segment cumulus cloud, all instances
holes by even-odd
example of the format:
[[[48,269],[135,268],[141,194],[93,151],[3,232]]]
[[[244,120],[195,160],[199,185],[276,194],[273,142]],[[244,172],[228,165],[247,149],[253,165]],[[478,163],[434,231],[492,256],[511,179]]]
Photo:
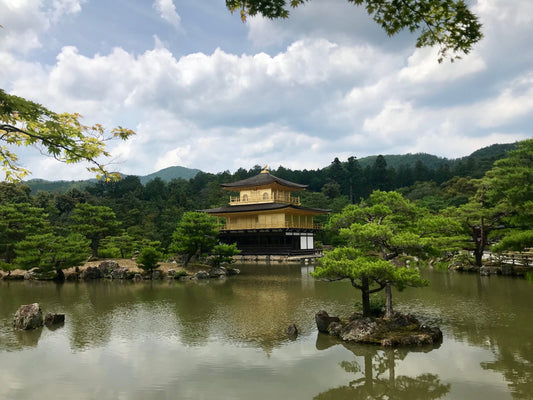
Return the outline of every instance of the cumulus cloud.
[[[174,4],[172,0],[155,0],[153,4],[154,9],[159,13],[162,18],[176,28],[180,26],[181,18],[177,12]]]
[[[40,1],[24,0],[16,1],[0,2],[0,15],[2,15],[2,24],[3,28],[0,31],[1,38],[0,43],[0,50],[18,53],[25,53],[41,46],[40,35],[50,27],[50,20],[46,13],[44,12]]]
[[[14,1],[4,1],[0,2],[0,14],[2,17],[2,28],[0,31],[0,51],[4,51],[22,54],[28,53],[30,51],[42,47],[41,39],[42,35],[46,32],[65,15],[79,13],[85,0],[55,0],[51,1],[39,0],[18,0]]]
[[[64,15],[81,13],[82,8],[82,4],[86,2],[86,0],[53,0],[50,9],[49,13],[51,16],[53,21],[56,22],[60,20]]]
[[[48,65],[12,49],[19,38],[0,43],[0,88],[35,100],[57,111],[80,112],[88,123],[100,122],[109,128],[120,125],[132,128],[139,134],[124,144],[109,144],[114,160],[123,172],[143,175],[171,165],[180,165],[215,172],[258,164],[294,168],[318,168],[328,165],[334,158],[423,151],[449,157],[461,156],[496,141],[511,142],[531,135],[533,71],[528,61],[529,43],[517,41],[518,48],[508,47],[509,57],[505,63],[494,61],[494,52],[503,52],[502,43],[533,31],[519,11],[528,11],[528,1],[499,2],[496,10],[489,1],[479,1],[477,6],[484,23],[490,20],[485,41],[462,61],[438,64],[435,49],[415,49],[410,38],[399,38],[399,47],[392,49],[373,33],[374,23],[344,0],[316,1],[297,8],[288,22],[251,19],[247,26],[256,46],[272,32],[280,32],[282,45],[273,52],[267,43],[260,49],[237,52],[214,46],[210,51],[172,51],[171,38],[162,31],[149,33],[156,41],[152,48],[133,51],[122,45],[97,54],[85,54],[77,45],[66,43]],[[17,9],[4,2],[0,11],[9,11],[19,35],[28,34],[29,43],[21,43],[27,53],[40,45],[41,33],[54,27],[53,13],[80,13],[81,1],[45,2],[21,1]],[[53,162],[27,156],[27,165],[42,177],[67,175]],[[153,8],[182,25],[171,1],[157,1],[147,5],[146,14],[153,14]],[[24,12],[36,19],[31,30],[23,22]],[[354,34],[347,28],[354,18],[361,21]],[[344,26],[327,33],[337,17]],[[77,172],[72,174],[80,178],[90,175]],[[357,13],[345,16],[348,7]],[[521,28],[511,29],[513,23]]]
[[[480,72],[486,68],[486,63],[477,52],[463,57],[463,60],[454,63],[446,62],[440,64],[435,62],[438,57],[438,48],[425,48],[423,49],[418,49],[409,57],[407,66],[401,69],[398,75],[399,79],[404,79],[416,84],[435,82],[450,82]]]

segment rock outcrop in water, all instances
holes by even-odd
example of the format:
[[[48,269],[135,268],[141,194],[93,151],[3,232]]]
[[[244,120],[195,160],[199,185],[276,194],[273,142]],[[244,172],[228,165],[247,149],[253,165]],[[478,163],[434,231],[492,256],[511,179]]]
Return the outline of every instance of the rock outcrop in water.
[[[315,315],[318,331],[337,337],[345,342],[375,344],[387,347],[410,346],[416,346],[440,343],[442,340],[442,333],[439,328],[421,325],[415,317],[409,314],[395,313],[392,318],[372,317],[363,317],[362,314],[355,313],[346,320],[341,319],[337,317],[330,317],[327,312],[322,310]]]
[[[65,320],[65,314],[55,313],[47,313],[44,320],[44,324],[49,328],[54,328],[64,324]]]
[[[15,315],[13,324],[15,329],[28,330],[38,328],[43,326],[43,316],[42,311],[38,303],[31,304],[25,305],[20,306]]]

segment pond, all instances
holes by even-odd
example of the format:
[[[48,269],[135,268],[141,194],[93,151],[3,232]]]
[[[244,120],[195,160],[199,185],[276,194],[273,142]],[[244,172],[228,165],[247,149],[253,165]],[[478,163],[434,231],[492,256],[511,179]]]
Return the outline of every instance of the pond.
[[[328,283],[314,280],[309,274],[311,266],[239,266],[243,274],[223,281],[197,282],[158,281],[130,282],[111,281],[56,284],[47,282],[0,282],[0,399],[271,399],[275,398],[306,399],[516,399],[533,398],[533,283],[529,280],[423,271],[431,283],[429,287],[394,294],[396,309],[416,314],[424,322],[440,326],[444,334],[443,344],[433,347],[388,350],[366,345],[344,345],[315,329],[314,314],[323,308],[331,315],[350,315],[361,295],[346,282]],[[44,312],[66,313],[65,325],[54,330],[44,328],[29,332],[13,331],[12,318],[20,305],[39,302]],[[286,336],[286,329],[294,322],[301,332],[295,340]]]

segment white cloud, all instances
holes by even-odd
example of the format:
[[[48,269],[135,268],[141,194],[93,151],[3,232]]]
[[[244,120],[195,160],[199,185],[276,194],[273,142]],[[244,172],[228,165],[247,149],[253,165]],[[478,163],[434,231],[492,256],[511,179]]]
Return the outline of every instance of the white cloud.
[[[53,0],[52,3],[50,13],[54,22],[58,22],[63,16],[70,14],[76,14],[82,12],[82,5],[88,0]]]
[[[527,26],[533,22],[533,2],[526,0],[516,0],[512,1],[504,0],[477,0],[477,2],[473,8],[474,12],[479,15],[486,24],[492,24],[496,21],[503,25],[508,25],[509,29],[515,27],[516,25]]]
[[[175,32],[155,17],[164,30],[146,29],[154,47],[135,51],[126,44],[91,55],[66,39],[45,64],[37,56],[45,33],[51,35],[59,22],[53,18],[54,13],[85,18],[85,10],[96,4],[73,0],[4,2],[0,1],[0,14],[9,16],[0,33],[7,40],[0,40],[0,87],[10,92],[35,100],[56,111],[78,112],[85,116],[85,124],[100,122],[109,129],[119,124],[135,129],[139,134],[124,144],[110,144],[113,157],[124,172],[144,175],[160,168],[178,164],[213,172],[265,164],[298,169],[324,167],[336,157],[423,151],[450,157],[462,155],[495,141],[509,142],[531,135],[533,108],[533,73],[528,41],[533,29],[519,15],[531,7],[528,1],[499,2],[479,1],[477,6],[486,26],[486,38],[470,55],[454,63],[437,63],[435,49],[414,49],[411,38],[394,38],[386,41],[374,35],[374,22],[344,0],[314,1],[299,7],[288,21],[249,20],[249,35],[263,28],[263,40],[271,33],[279,32],[284,47],[269,52],[269,46],[255,50],[231,51],[218,42],[207,51],[197,51],[192,34],[188,37],[194,50],[175,51]],[[39,177],[77,175],[71,170],[25,152],[24,161]],[[140,15],[177,15],[173,2],[147,2]],[[188,34],[192,29],[185,18],[179,23]],[[329,32],[328,28],[333,26],[337,17],[342,27]],[[216,32],[223,36],[228,27],[222,24]],[[202,3],[203,18],[210,6]],[[200,29],[204,20],[197,20],[195,29]],[[234,44],[246,38],[230,37]],[[80,178],[90,175],[78,172]]]
[[[176,28],[180,26],[181,18],[177,12],[174,4],[172,0],[154,0],[153,6],[155,10],[159,13],[162,18]]]
[[[425,48],[417,49],[408,59],[408,65],[400,70],[398,76],[400,80],[406,80],[412,83],[419,84],[435,82],[450,82],[476,73],[486,69],[486,65],[484,61],[477,52],[463,57],[463,59],[452,63],[447,61],[439,64],[437,61],[438,57],[438,48]]]
[[[415,132],[419,132],[422,126],[422,122],[423,116],[420,110],[416,110],[410,103],[394,101],[391,101],[386,103],[380,113],[374,117],[364,120],[363,129],[375,135],[380,135],[382,139],[386,141],[397,140],[403,140],[398,133]]]
[[[81,5],[87,0],[55,0],[51,1],[41,0],[4,0],[0,2],[0,14],[2,17],[0,33],[0,50],[9,51],[15,53],[24,54],[28,52],[42,47],[41,36],[46,32],[64,16],[68,14],[76,14],[82,11]]]
[[[41,46],[39,36],[50,27],[50,21],[46,14],[42,10],[42,1],[24,0],[0,1],[0,14],[2,17],[2,28],[0,28],[0,50],[9,51],[15,53],[25,53]]]

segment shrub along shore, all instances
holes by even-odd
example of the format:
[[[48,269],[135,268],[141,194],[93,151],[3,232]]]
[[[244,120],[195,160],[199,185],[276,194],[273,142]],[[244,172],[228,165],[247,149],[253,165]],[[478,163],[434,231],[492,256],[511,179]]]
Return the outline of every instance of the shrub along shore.
[[[232,275],[240,273],[239,269],[233,268],[220,267],[214,268],[204,264],[189,264],[186,269],[180,264],[176,262],[169,262],[161,263],[152,271],[146,271],[140,268],[136,262],[130,259],[109,259],[111,260],[90,261],[81,266],[68,268],[62,271],[64,277],[58,276],[57,271],[42,271],[37,268],[26,270],[17,269],[9,272],[9,274],[0,272],[0,279],[7,280],[29,280],[52,281],[86,281],[100,279],[145,280],[173,279],[180,280],[190,280],[214,278],[220,279]]]

